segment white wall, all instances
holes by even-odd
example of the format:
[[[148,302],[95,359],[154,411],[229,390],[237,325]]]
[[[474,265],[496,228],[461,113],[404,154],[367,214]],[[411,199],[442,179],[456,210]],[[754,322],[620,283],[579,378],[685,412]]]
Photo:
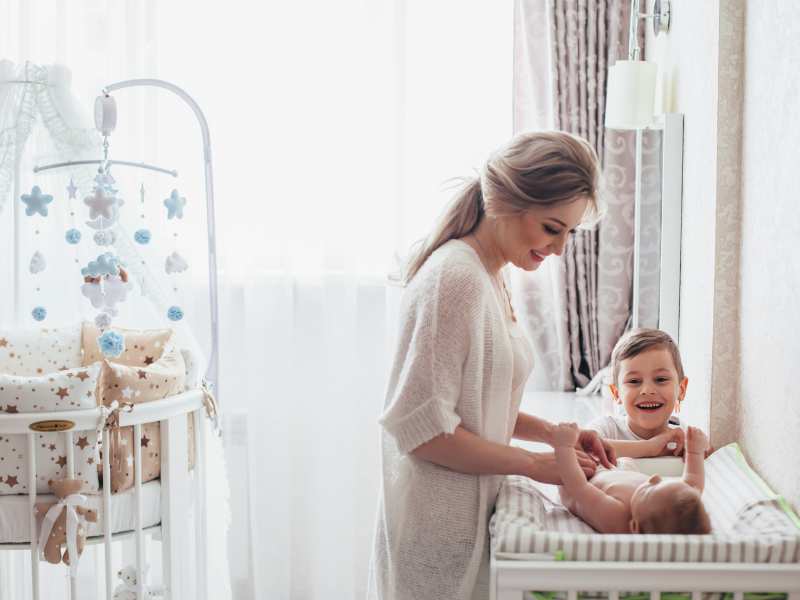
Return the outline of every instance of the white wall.
[[[648,37],[648,58],[659,64],[662,89],[659,95],[660,109],[685,113],[680,345],[690,383],[685,411],[692,422],[710,429],[715,446],[737,440],[753,466],[775,490],[785,495],[796,507],[800,505],[800,449],[792,442],[800,428],[800,408],[791,391],[800,350],[800,319],[791,309],[800,287],[800,216],[795,195],[800,122],[795,113],[800,94],[797,66],[800,56],[800,3],[735,0],[673,0],[671,29],[667,36]]]
[[[708,428],[711,391],[713,309],[714,245],[716,194],[715,186],[716,178],[713,162],[715,156],[716,74],[716,1],[675,0],[673,4],[673,21],[669,35],[660,34],[654,41],[648,22],[647,59],[658,63],[661,88],[659,112],[684,112],[684,160],[680,319],[680,345],[685,368],[690,381],[687,397],[682,409],[691,421]]]
[[[774,487],[789,498],[796,507],[800,506],[800,452],[796,440],[800,427],[800,406],[797,389],[798,360],[800,356],[800,313],[795,310],[800,298],[800,204],[797,190],[800,153],[800,119],[797,114],[800,104],[800,2],[756,2],[750,1],[745,12],[744,107],[743,116],[740,323],[741,373],[739,437],[755,467]]]

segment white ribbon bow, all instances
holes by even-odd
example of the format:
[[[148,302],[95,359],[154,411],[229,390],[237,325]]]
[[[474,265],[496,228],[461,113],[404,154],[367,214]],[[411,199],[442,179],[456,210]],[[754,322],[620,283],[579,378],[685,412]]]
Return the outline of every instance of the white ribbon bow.
[[[70,561],[70,577],[76,577],[79,558],[77,546],[78,525],[84,520],[78,514],[74,507],[86,507],[87,501],[86,496],[79,494],[72,494],[60,500],[48,510],[43,520],[39,538],[39,545],[40,557],[44,559],[44,550],[55,523],[61,513],[62,509],[66,511],[66,543]]]

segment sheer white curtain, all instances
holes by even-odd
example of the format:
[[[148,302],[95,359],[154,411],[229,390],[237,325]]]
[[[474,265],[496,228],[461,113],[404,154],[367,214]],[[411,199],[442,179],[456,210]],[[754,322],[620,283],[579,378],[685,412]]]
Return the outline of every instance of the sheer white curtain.
[[[377,427],[395,326],[393,309],[401,290],[384,285],[395,256],[424,234],[450,196],[443,184],[449,177],[468,175],[512,133],[512,4],[489,1],[355,0],[265,3],[169,1],[67,3],[63,0],[4,0],[0,5],[0,58],[67,63],[74,73],[73,86],[89,103],[102,84],[132,77],[158,77],[180,84],[201,103],[211,126],[215,174],[221,281],[221,403],[226,415],[225,443],[231,491],[230,571],[234,598],[362,598],[378,489]],[[114,141],[130,157],[179,169],[186,198],[202,199],[202,180],[187,175],[198,172],[199,136],[191,116],[172,99],[148,92],[130,91],[134,109]],[[204,236],[200,222],[189,236]]]

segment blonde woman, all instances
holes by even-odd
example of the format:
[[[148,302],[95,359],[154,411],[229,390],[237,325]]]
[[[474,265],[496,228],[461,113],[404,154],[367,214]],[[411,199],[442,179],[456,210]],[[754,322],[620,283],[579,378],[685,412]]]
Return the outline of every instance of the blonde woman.
[[[598,159],[588,142],[560,131],[521,134],[490,158],[479,176],[463,189],[407,266],[397,348],[388,387],[382,425],[382,493],[376,528],[368,596],[380,600],[466,600],[488,597],[488,523],[503,475],[524,475],[543,482],[561,483],[553,453],[533,453],[508,445],[512,438],[551,443],[554,424],[518,411],[524,385],[532,369],[532,349],[517,320],[501,270],[508,263],[527,271],[535,271],[549,255],[561,255],[570,234],[581,224],[598,213]],[[614,461],[613,450],[592,431],[582,430],[576,448],[581,467],[590,478],[598,461],[607,467]]]

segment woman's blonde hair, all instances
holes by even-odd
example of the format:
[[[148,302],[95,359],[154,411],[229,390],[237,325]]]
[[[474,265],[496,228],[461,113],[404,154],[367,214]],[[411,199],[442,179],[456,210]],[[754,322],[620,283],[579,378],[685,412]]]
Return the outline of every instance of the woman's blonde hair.
[[[449,240],[465,236],[474,231],[484,216],[508,216],[521,213],[533,206],[549,206],[568,203],[584,197],[588,200],[587,210],[583,218],[583,224],[600,216],[598,195],[600,168],[596,152],[586,140],[564,131],[522,133],[516,136],[504,147],[493,154],[477,177],[468,181],[453,199],[429,236],[412,252],[403,277],[404,283],[408,283],[434,251]]]

